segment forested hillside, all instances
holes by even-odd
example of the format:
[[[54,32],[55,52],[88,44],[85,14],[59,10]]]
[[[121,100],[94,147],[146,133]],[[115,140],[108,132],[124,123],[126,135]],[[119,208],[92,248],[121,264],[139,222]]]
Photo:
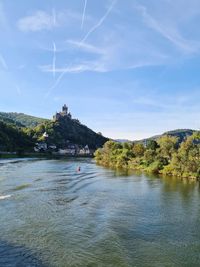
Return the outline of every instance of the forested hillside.
[[[8,151],[25,150],[33,150],[34,144],[37,142],[42,142],[46,141],[50,144],[53,144],[57,146],[57,148],[62,148],[66,146],[68,142],[79,145],[83,146],[88,145],[90,148],[95,149],[101,147],[109,139],[93,131],[86,126],[81,124],[77,119],[72,119],[69,114],[64,116],[60,115],[60,118],[56,120],[49,120],[28,115],[22,113],[18,113],[12,112],[10,113],[0,112],[0,150]],[[158,145],[163,136],[168,136],[177,139],[177,145],[184,141],[187,137],[192,136],[195,131],[188,129],[170,131],[161,135],[146,139],[133,142],[136,144],[143,144],[143,146],[155,140]],[[123,144],[125,145],[119,144],[119,148],[122,149],[124,154],[125,153],[123,149],[127,144]],[[48,135],[48,140],[43,137],[45,131]],[[117,166],[121,165],[121,161],[117,161]],[[115,152],[118,153],[120,150]]]
[[[10,152],[14,151],[17,152],[28,151],[32,151],[34,143],[33,142],[32,138],[31,138],[21,129],[17,127],[11,123],[10,124],[0,121],[0,151],[6,151]]]
[[[34,144],[37,142],[48,142],[49,145],[52,144],[56,145],[57,148],[65,148],[68,142],[79,145],[84,146],[88,145],[90,148],[95,149],[103,145],[108,139],[104,137],[100,134],[98,134],[93,131],[86,126],[81,124],[77,119],[73,119],[69,116],[64,116],[57,120],[50,120],[39,118],[21,113],[8,113],[0,112],[0,151],[15,151],[20,149],[25,151],[28,150],[33,150]],[[43,136],[45,131],[48,135],[48,141]]]
[[[186,138],[189,136],[191,136],[195,131],[196,130],[188,129],[175,129],[177,130],[168,131],[164,133],[161,135],[159,135],[153,136],[149,138],[143,139],[137,142],[141,142],[145,144],[147,142],[151,140],[155,140],[156,141],[161,138],[161,137],[166,135],[171,136],[177,137],[178,138],[178,142],[180,142],[180,143]]]
[[[66,117],[62,117],[64,118],[61,118],[57,121],[47,121],[39,125],[33,129],[27,129],[27,133],[33,138],[37,140],[42,141],[43,139],[43,134],[45,131],[48,135],[48,142],[52,144],[54,144],[58,147],[61,148],[65,146],[67,141],[69,141],[72,143],[84,146],[87,145],[91,148],[95,149],[102,146],[108,139],[99,134],[96,133],[90,129],[86,126],[81,124],[78,120],[73,119]]]
[[[27,127],[34,127],[46,121],[48,121],[47,119],[41,118],[36,117],[28,115],[23,113],[9,112],[8,113],[4,112],[0,112],[0,120],[2,120],[6,122],[10,122],[8,121],[11,120],[17,124],[17,125]]]

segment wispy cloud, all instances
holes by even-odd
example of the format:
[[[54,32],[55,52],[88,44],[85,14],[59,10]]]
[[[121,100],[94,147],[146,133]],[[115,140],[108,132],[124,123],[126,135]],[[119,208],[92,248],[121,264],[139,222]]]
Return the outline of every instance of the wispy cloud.
[[[49,30],[56,26],[55,22],[55,14],[49,14],[43,11],[37,11],[36,13],[31,16],[29,16],[22,18],[18,21],[18,28],[22,31],[26,32],[31,31],[36,32],[34,31]]]
[[[87,4],[87,0],[84,1],[84,6],[82,18],[81,29],[83,28],[85,17],[86,10]]]
[[[87,43],[81,43],[78,41],[71,40],[67,40],[67,43],[78,49],[91,53],[97,54],[101,54],[100,55],[105,53],[105,49],[99,48],[91,44]]]
[[[16,91],[19,96],[21,96],[22,92],[21,88],[17,85],[15,86],[16,90]]]
[[[160,19],[159,21],[149,14],[146,7],[141,5],[137,5],[136,7],[141,13],[144,21],[149,28],[151,28],[156,31],[169,41],[179,49],[183,52],[188,53],[192,53],[197,51],[200,47],[200,43],[198,42],[188,40],[182,37],[180,33],[176,27],[170,27],[170,25],[165,25]]]
[[[118,70],[122,70],[140,68],[150,66],[169,65],[198,51],[198,42],[192,41],[184,35],[176,20],[170,21],[171,14],[166,13],[160,18],[160,9],[151,9],[151,4],[141,5],[137,4],[137,0],[132,4],[122,5],[118,0],[111,0],[109,5],[104,13],[99,20],[92,18],[93,25],[82,38],[76,37],[83,34],[83,31],[80,31],[80,21],[82,26],[85,20],[89,15],[85,16],[85,9],[83,12],[82,19],[77,22],[75,28],[79,30],[72,34],[72,38],[64,42],[57,43],[56,51],[54,50],[53,65],[40,65],[39,69],[43,72],[53,73],[56,78],[48,93],[57,87],[67,72],[68,73],[95,72],[106,72]],[[124,13],[128,8],[129,16],[127,20],[123,20]],[[112,11],[114,15],[108,23],[104,23]],[[55,54],[57,50],[62,57],[58,56],[56,65],[54,64],[55,60]],[[84,6],[86,10],[89,1],[86,1]],[[165,5],[169,4],[169,1],[165,1]],[[153,106],[152,102],[147,105]],[[62,60],[66,57],[66,61]],[[100,30],[103,26],[103,31]]]
[[[20,64],[22,65],[19,65],[17,69],[20,70],[24,69],[26,66],[25,64]]]
[[[4,3],[0,2],[0,28],[6,29],[7,27],[8,29],[8,22],[6,16],[6,15],[3,4]]]
[[[87,62],[83,62],[80,64],[73,64],[69,66],[58,68],[52,68],[52,66],[50,65],[43,66],[39,66],[40,70],[44,71],[42,72],[60,73],[61,73],[60,77],[66,73],[79,73],[87,71],[96,72],[105,72],[108,70],[103,66],[105,65],[98,63],[100,62],[88,61]],[[57,79],[59,82],[59,78]]]
[[[19,19],[17,23],[17,26],[21,31],[26,32],[35,32],[45,30],[51,30],[54,28],[67,26],[70,27],[75,24],[73,23],[80,23],[82,18],[81,14],[72,10],[69,9],[56,11],[54,7],[50,12],[49,12],[42,10],[38,10],[34,13],[31,15],[26,16]],[[90,16],[86,16],[84,20],[90,20]]]
[[[65,74],[66,73],[77,73],[85,71],[95,71],[102,72],[106,71],[105,67],[100,64],[100,62],[99,61],[96,65],[96,62],[89,62],[81,64],[75,66],[75,67],[68,67],[55,70],[55,71],[62,72],[50,89],[48,90],[47,95],[55,88],[56,88]],[[116,5],[117,0],[114,0],[109,7],[105,13],[98,22],[98,23],[93,26],[84,37],[77,45],[79,46],[77,47],[85,47],[88,45],[84,45],[84,43],[92,33],[93,33],[101,26],[108,16],[114,7],[115,3]],[[46,68],[46,70],[44,66],[44,68],[40,68],[44,71],[52,71],[48,68]],[[92,66],[93,68],[90,67]]]
[[[57,23],[56,22],[56,12],[54,8],[52,10],[53,24],[55,27]]]
[[[1,53],[0,55],[0,64],[2,65],[3,69],[8,70],[8,66],[5,59]]]
[[[107,70],[104,65],[98,62],[92,62],[94,61],[88,62],[90,61],[79,64],[73,65],[52,69],[52,66],[50,65],[43,66],[39,66],[39,69],[44,72],[54,73],[60,73],[60,74],[53,84],[49,89],[45,95],[45,97],[48,97],[53,90],[58,86],[64,75],[68,73],[71,74],[75,74],[84,72],[88,71],[89,72],[98,72],[102,73],[107,71]]]

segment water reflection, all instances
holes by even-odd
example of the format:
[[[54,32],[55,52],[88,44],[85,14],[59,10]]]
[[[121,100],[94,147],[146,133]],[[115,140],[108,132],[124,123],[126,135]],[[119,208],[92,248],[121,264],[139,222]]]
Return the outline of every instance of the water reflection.
[[[47,267],[47,265],[44,265],[40,259],[38,259],[36,255],[28,249],[21,245],[21,246],[9,243],[5,241],[1,241],[0,239],[0,266],[5,267],[10,267],[14,266],[27,267],[27,266],[32,267]]]
[[[98,266],[102,267],[163,266],[198,266],[199,262],[200,234],[200,206],[199,183],[167,177],[146,176],[142,174],[111,170],[95,165],[91,159],[84,159],[72,160],[59,160],[27,161],[15,163],[13,168],[12,163],[0,165],[0,195],[12,195],[12,197],[0,200],[0,225],[1,239],[5,241],[0,250],[0,266],[15,266],[19,257],[20,266],[49,266],[53,267]],[[80,166],[81,171],[77,173],[77,166]]]

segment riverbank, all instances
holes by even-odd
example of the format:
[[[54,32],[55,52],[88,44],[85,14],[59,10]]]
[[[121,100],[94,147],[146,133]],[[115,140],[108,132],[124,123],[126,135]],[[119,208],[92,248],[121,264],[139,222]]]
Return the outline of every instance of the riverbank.
[[[165,173],[161,171],[155,171],[148,168],[142,167],[144,166],[139,165],[136,167],[127,166],[117,167],[115,165],[105,164],[100,163],[102,162],[97,162],[95,159],[97,165],[109,169],[118,173],[125,173],[128,175],[137,175],[141,176],[142,175],[146,175],[150,177],[152,176],[160,178],[173,178],[184,179],[182,180],[188,179],[194,181],[200,181],[200,178],[194,175],[182,175],[177,173],[175,174],[169,173]]]
[[[43,153],[18,153],[20,154],[13,152],[9,152],[5,153],[0,153],[0,159],[18,158],[42,158],[53,159],[70,158],[92,158],[95,156],[93,155],[75,155],[61,154]]]
[[[170,176],[200,180],[200,132],[194,134],[186,139],[181,143],[179,142],[178,138],[170,136],[164,136],[157,140],[159,141],[150,140],[148,144],[145,146],[141,143],[123,143],[123,144],[111,141],[105,143],[102,149],[98,149],[95,153],[95,159],[98,164],[106,167],[120,169],[130,170],[135,171],[139,171],[150,174],[157,174],[166,176]]]

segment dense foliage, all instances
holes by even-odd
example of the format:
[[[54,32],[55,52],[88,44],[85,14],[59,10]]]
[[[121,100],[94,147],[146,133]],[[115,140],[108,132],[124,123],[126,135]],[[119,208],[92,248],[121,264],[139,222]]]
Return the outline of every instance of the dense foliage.
[[[100,134],[96,133],[87,127],[88,126],[83,125],[77,120],[66,117],[62,117],[59,121],[48,121],[39,125],[33,129],[27,129],[26,133],[34,139],[39,141],[43,141],[43,132],[47,132],[48,136],[49,136],[47,141],[51,144],[55,144],[58,148],[60,148],[64,147],[67,143],[69,141],[72,143],[85,146],[86,145],[87,145],[91,148],[95,149],[102,146],[108,139],[104,137]]]
[[[9,120],[16,123],[19,126],[30,127],[34,127],[40,124],[46,122],[44,121],[49,121],[46,119],[40,118],[24,114],[25,113],[8,112],[9,113],[4,112],[0,112],[0,120],[6,122],[10,121]]]
[[[11,119],[0,115],[0,121],[11,125],[15,127],[24,127],[24,125],[19,122],[15,121]]]
[[[162,174],[190,178],[200,178],[200,132],[196,132],[192,135],[187,137],[184,141],[180,143],[179,139],[175,136],[164,135],[157,140],[149,140],[146,146],[141,143],[123,143],[123,144],[111,141],[105,143],[102,149],[98,149],[95,153],[95,158],[98,163],[104,166],[115,168],[124,168],[128,169],[145,171],[151,173]]]
[[[101,133],[96,133],[84,125],[81,124],[78,120],[67,117],[60,118],[59,121],[55,121],[38,118],[20,113],[6,113],[0,112],[0,151],[13,151],[22,150],[26,151],[32,149],[32,152],[35,143],[44,141],[57,146],[57,148],[61,148],[65,147],[68,142],[84,146],[87,145],[91,148],[95,149],[103,145],[108,139],[104,138]],[[48,140],[43,137],[44,132],[48,132],[47,133],[49,137]]]
[[[6,151],[10,152],[14,151],[16,152],[31,151],[33,147],[34,144],[32,138],[29,137],[26,133],[23,128],[19,128],[17,127],[12,123],[9,124],[4,122],[0,121],[0,151]]]

